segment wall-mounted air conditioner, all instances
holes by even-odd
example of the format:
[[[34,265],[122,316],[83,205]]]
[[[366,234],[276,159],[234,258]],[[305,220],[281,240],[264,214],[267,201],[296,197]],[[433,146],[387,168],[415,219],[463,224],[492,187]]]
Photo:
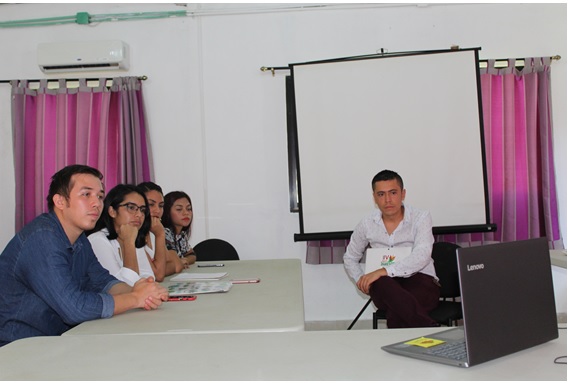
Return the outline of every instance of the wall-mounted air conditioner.
[[[127,70],[129,65],[128,54],[128,45],[122,41],[114,40],[107,41],[71,42],[47,43],[42,43],[38,45],[37,56],[39,68],[45,73],[77,72],[119,70]]]

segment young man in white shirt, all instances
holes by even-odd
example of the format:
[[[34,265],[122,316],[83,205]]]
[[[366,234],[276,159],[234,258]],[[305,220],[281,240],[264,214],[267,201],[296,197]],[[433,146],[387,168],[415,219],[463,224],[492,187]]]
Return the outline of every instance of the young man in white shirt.
[[[397,173],[389,170],[383,170],[373,177],[372,184],[374,201],[378,208],[359,222],[352,235],[344,259],[344,265],[347,272],[354,281],[361,292],[370,296],[377,308],[385,310],[388,328],[439,326],[427,313],[437,306],[439,298],[439,285],[431,255],[434,240],[432,232],[432,220],[429,212],[416,209],[403,204],[406,192],[402,179]],[[409,256],[394,264],[385,266],[366,274],[359,262],[368,247],[381,248],[411,247],[411,251]]]

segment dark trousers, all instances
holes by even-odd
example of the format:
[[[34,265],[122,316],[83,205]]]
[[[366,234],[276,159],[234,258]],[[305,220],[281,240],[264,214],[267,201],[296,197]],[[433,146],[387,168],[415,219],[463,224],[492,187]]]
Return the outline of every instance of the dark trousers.
[[[404,278],[383,276],[371,284],[369,293],[376,307],[386,311],[387,328],[423,327],[439,326],[436,322],[428,316],[428,312],[437,307],[440,294],[439,284],[435,281],[433,277],[422,273],[418,273],[410,277]]]

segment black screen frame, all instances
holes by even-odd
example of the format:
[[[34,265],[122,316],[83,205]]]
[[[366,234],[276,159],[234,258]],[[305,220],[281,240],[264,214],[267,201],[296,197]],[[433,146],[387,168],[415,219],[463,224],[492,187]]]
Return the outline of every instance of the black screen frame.
[[[299,214],[299,233],[294,234],[294,241],[326,240],[337,239],[349,239],[353,231],[316,232],[306,233],[304,229],[304,215],[302,207],[302,196],[301,171],[298,142],[298,131],[296,111],[296,102],[294,84],[294,67],[298,65],[328,63],[357,60],[378,59],[389,57],[399,57],[429,54],[446,53],[457,50],[451,49],[449,50],[436,50],[404,52],[347,57],[293,64],[289,66],[291,74],[286,77],[286,95],[289,179],[290,211]],[[476,63],[476,73],[480,137],[481,143],[480,148],[482,152],[481,158],[484,188],[486,224],[451,226],[434,226],[433,235],[452,234],[458,234],[496,231],[496,225],[490,222],[490,213],[485,144],[482,103],[481,98],[481,80],[479,66],[479,48],[466,48],[458,51],[474,51]]]

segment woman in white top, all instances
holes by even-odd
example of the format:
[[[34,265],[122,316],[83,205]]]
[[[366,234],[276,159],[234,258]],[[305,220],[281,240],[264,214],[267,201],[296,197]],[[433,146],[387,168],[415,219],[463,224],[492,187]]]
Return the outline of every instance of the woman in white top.
[[[143,191],[135,185],[119,184],[112,189],[105,197],[103,211],[95,227],[95,232],[88,236],[95,254],[102,266],[106,268],[112,275],[132,286],[141,278],[151,276],[156,278],[150,263],[154,261],[155,237],[149,236],[151,243],[147,243],[146,236],[150,229],[151,223],[147,201]]]

